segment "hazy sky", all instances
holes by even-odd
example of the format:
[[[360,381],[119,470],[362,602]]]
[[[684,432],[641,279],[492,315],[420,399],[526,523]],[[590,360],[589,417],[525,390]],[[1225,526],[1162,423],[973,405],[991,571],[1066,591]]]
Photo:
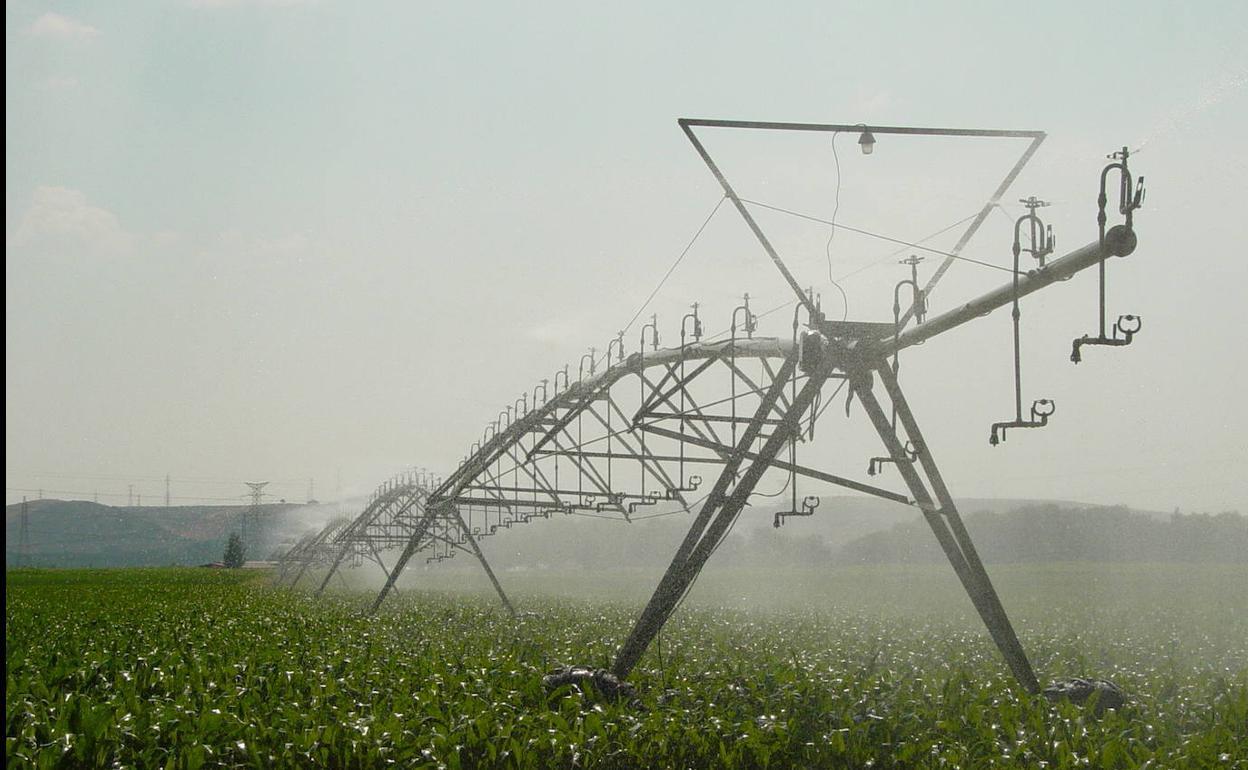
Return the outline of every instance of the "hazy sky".
[[[1095,276],[1086,273],[1024,306],[1024,398],[1054,397],[1060,410],[1047,430],[1012,433],[1005,447],[988,447],[988,426],[1012,412],[1009,315],[1004,310],[903,356],[902,378],[955,495],[1046,497],[1167,509],[1248,511],[1243,381],[1248,269],[1242,243],[1248,114],[1248,6],[1241,2],[1092,4],[848,3],[378,3],[218,0],[112,3],[14,2],[6,3],[6,502],[34,489],[125,495],[128,483],[154,503],[171,474],[175,497],[232,497],[247,479],[273,479],[276,495],[301,499],[313,477],[320,497],[365,490],[404,465],[448,471],[501,407],[623,326],[720,198],[718,188],[675,124],[678,116],[1048,130],[1049,137],[1006,201],[1033,193],[1049,200],[1060,253],[1094,240],[1096,181],[1106,153],[1128,144],[1149,187],[1136,254],[1110,264],[1110,313],[1140,313],[1145,329],[1129,349],[1090,348],[1082,365],[1069,364],[1070,338],[1094,330]],[[717,132],[706,137],[744,194],[827,218],[835,207],[837,158],[841,164],[839,221],[914,240],[974,213],[1023,145],[882,138],[870,159],[858,155],[854,136],[784,138]],[[692,300],[705,302],[709,328],[725,327],[736,297],[748,290],[763,310],[787,301],[784,285],[732,211],[723,207],[655,301],[666,343],[678,339],[678,314]],[[838,234],[830,249],[856,318],[888,318],[893,284],[901,275],[888,245]],[[762,218],[804,284],[822,285],[826,307],[840,302],[827,286],[827,229],[770,215]],[[1001,283],[1008,274],[959,264],[931,299],[936,312]],[[818,466],[860,478],[876,444],[847,448],[830,424]],[[995,215],[966,253],[1002,265],[1009,263],[1009,219]],[[789,334],[785,312],[766,318],[760,333]]]

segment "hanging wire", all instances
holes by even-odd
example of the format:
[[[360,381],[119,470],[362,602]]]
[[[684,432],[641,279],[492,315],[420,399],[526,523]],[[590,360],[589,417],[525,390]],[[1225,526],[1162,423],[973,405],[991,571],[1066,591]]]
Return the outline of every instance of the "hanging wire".
[[[755,496],[771,498],[777,497],[785,493],[789,486],[792,476],[793,475],[786,475],[786,480],[784,485],[775,493],[763,493],[755,491],[750,493],[750,496]]]
[[[129,493],[125,492],[91,492],[71,490],[43,488],[28,488],[6,487],[5,492],[13,492],[36,493],[69,495],[83,499],[94,496],[112,498],[128,497]],[[177,495],[170,495],[169,500],[217,502],[234,502],[247,499],[251,496],[246,493],[228,497]],[[164,495],[152,495],[153,500],[164,500]],[[142,507],[163,508],[163,504],[155,504]]]
[[[828,225],[837,228],[846,230],[870,237],[925,251],[958,260],[964,261],[1002,271],[1013,273],[1013,269],[925,246],[915,242],[906,241],[863,229],[853,227],[795,211],[749,199],[741,198],[742,202],[795,217]]]
[[[825,246],[829,282],[837,289],[841,296],[843,307],[843,313],[842,322],[848,318],[848,297],[841,284],[837,282],[833,276],[831,246],[836,233],[835,224],[832,228]],[[841,171],[836,146],[836,139],[840,132],[834,131],[831,140],[831,147],[836,169],[836,182],[833,211],[831,219],[834,224],[839,211],[841,184]]]
[[[691,509],[695,508],[705,501],[709,496],[709,492],[693,502],[681,508],[661,513],[649,514],[642,516],[634,516],[632,520],[636,521],[648,519],[657,518],[684,513],[689,513]]]
[[[997,203],[992,207],[999,212],[1006,218],[1012,228],[1015,222],[1015,218],[1007,212],[1001,204]]]
[[[718,201],[704,220],[691,239],[648,296],[622,330],[626,334],[645,310],[673,273],[690,251],[707,227],[726,199],[726,195],[720,197]],[[603,360],[609,365],[609,353],[604,353]]]
[[[845,386],[848,380],[842,380],[833,393],[828,397],[827,402],[821,409],[816,404],[816,408],[814,420],[816,422],[833,402],[836,397]]]
[[[892,251],[880,258],[858,268],[841,277],[843,281],[879,265],[908,250],[910,246],[906,245],[901,248]],[[975,212],[917,241],[916,244],[922,244],[947,232],[977,217],[980,212]]]
[[[895,250],[886,255],[842,276],[841,281],[844,281],[869,269],[881,264],[909,248],[924,248],[919,245],[937,237],[979,216],[977,211],[920,239],[912,244],[903,242],[903,249]],[[790,309],[798,304],[796,300],[790,300],[756,315],[759,320],[785,309]],[[704,337],[708,340],[715,340],[731,332],[729,328]]]
[[[726,195],[720,198],[700,226],[691,239],[661,279],[624,328],[625,332],[629,331],[633,325],[681,262],[690,251],[726,199]]]

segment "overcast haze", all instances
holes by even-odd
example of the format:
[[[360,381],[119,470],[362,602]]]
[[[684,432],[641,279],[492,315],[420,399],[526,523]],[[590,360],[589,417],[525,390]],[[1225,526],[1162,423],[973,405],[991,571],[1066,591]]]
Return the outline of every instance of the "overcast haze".
[[[989,424],[1012,416],[1009,316],[1003,310],[903,355],[902,380],[955,496],[1051,498],[1169,510],[1248,510],[1244,411],[1246,266],[1242,243],[1248,125],[1248,6],[1240,2],[1019,5],[939,4],[939,10],[884,3],[682,4],[204,2],[6,4],[6,502],[38,489],[125,495],[128,482],[154,503],[170,473],[176,498],[238,495],[244,480],[273,479],[275,495],[300,500],[311,477],[321,498],[364,492],[405,465],[448,472],[503,406],[623,327],[722,196],[675,122],[683,117],[1047,130],[1048,138],[1005,199],[1010,219],[1026,194],[1048,199],[1060,254],[1094,240],[1097,177],[1108,152],[1127,144],[1148,186],[1137,253],[1109,265],[1109,313],[1140,313],[1145,327],[1130,348],[1089,348],[1079,367],[1069,363],[1070,339],[1095,329],[1095,276],[1091,270],[1024,303],[1024,398],[1055,398],[1059,411],[1045,431],[1013,431],[1004,447],[988,446]],[[788,137],[707,132],[705,138],[744,196],[830,218],[841,164],[839,221],[914,241],[975,212],[1026,144],[881,137],[872,157],[858,154],[855,135]],[[679,315],[692,300],[705,303],[708,332],[725,328],[737,296],[748,290],[763,311],[792,298],[734,212],[724,205],[653,303],[666,344],[678,341]],[[838,233],[830,248],[833,274],[844,277],[851,318],[888,319],[899,268],[891,245]],[[821,287],[826,308],[839,317],[840,297],[828,284],[827,229],[813,222],[759,215],[801,282]],[[860,479],[879,442],[831,409],[809,464]],[[958,263],[931,299],[936,313],[1006,281],[1008,273]],[[1011,223],[995,214],[965,253],[1008,265]],[[759,333],[788,336],[791,314],[767,316]]]

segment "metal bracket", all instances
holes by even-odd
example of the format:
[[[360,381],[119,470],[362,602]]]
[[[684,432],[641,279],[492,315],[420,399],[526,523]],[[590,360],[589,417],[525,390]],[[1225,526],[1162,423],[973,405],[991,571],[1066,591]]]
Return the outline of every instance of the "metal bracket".
[[[777,511],[774,518],[773,527],[778,528],[783,525],[784,519],[792,516],[805,517],[812,516],[821,503],[819,496],[809,495],[804,497],[801,506],[801,510],[793,509],[786,511]]]
[[[921,448],[915,446],[912,441],[907,440],[904,446],[904,459],[885,456],[872,457],[869,462],[868,469],[868,475],[873,476],[881,472],[884,464],[907,461],[912,463],[917,460],[921,452]]]
[[[990,439],[990,444],[994,446],[1005,440],[1007,428],[1039,428],[1047,426],[1048,419],[1055,411],[1055,402],[1049,399],[1039,399],[1033,402],[1030,412],[1032,420],[1024,420],[1018,419],[1008,422],[993,423]]]
[[[1085,345],[1118,346],[1130,345],[1135,334],[1139,332],[1142,326],[1142,320],[1140,316],[1132,314],[1119,315],[1113,327],[1113,335],[1108,337],[1104,336],[1094,337],[1087,335],[1075,339],[1072,344],[1071,362],[1078,364],[1082,361],[1081,348]]]

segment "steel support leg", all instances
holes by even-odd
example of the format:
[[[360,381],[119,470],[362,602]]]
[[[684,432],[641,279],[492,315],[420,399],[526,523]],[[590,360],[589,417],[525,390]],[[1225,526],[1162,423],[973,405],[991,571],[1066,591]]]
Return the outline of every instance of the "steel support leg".
[[[990,591],[993,602],[1000,608],[1000,602],[974,545],[930,452],[922,450],[917,458],[923,467],[942,510],[971,568],[982,575],[986,590]],[[895,375],[890,371],[881,371],[881,380],[913,445],[917,447],[928,447],[917,422],[900,388]]]
[[[386,576],[389,579],[391,572],[386,566],[379,550],[374,542],[369,541],[369,545],[373,558]],[[398,591],[396,586],[394,590],[397,595]]]
[[[347,554],[350,548],[350,541],[344,540],[343,544],[336,554],[327,573],[318,588],[314,593],[314,596],[319,596],[323,594],[333,576],[337,571],[341,563]]]
[[[514,618],[517,614],[515,609],[505,592],[475,539],[464,523],[461,518],[460,523],[463,534],[473,553],[477,558],[501,600],[508,613]]]
[[[394,585],[409,560],[417,551],[425,534],[436,515],[436,505],[429,505],[404,549],[401,553],[394,567],[371,607],[371,612],[376,612]]]
[[[278,570],[273,582],[275,586],[280,586],[289,574],[292,568],[293,560],[288,553],[282,560],[279,565]]]
[[[748,496],[780,450],[797,430],[801,416],[812,402],[826,380],[826,375],[811,375],[784,419],[767,438],[761,450],[729,494],[728,490],[753,443],[759,438],[764,421],[774,407],[795,369],[795,360],[788,359],[758,407],[754,418],[740,438],[707,499],[650,600],[618,654],[612,670],[617,677],[624,678],[631,672],[648,646],[668,619],[748,501]]]
[[[312,558],[309,556],[304,558],[302,564],[291,583],[289,587],[290,589],[294,589],[304,574],[308,569],[312,562]]]
[[[391,590],[396,590],[395,583],[407,563],[417,550],[435,515],[435,506],[429,506],[406,545],[394,567],[387,575],[387,579],[372,606],[372,612],[376,611]],[[508,612],[514,617],[516,613],[514,606],[510,601],[472,534],[456,509],[452,507],[459,525],[472,551],[480,563]]]
[[[872,390],[870,371],[858,373],[851,381],[862,404],[944,551],[972,602],[1014,675],[1021,685],[1031,693],[1039,692],[1040,688],[1034,672],[944,483],[927,444],[923,442],[917,423],[887,363],[883,361],[877,369],[910,441],[920,449],[920,461],[938,501],[934,502],[885,412]]]

